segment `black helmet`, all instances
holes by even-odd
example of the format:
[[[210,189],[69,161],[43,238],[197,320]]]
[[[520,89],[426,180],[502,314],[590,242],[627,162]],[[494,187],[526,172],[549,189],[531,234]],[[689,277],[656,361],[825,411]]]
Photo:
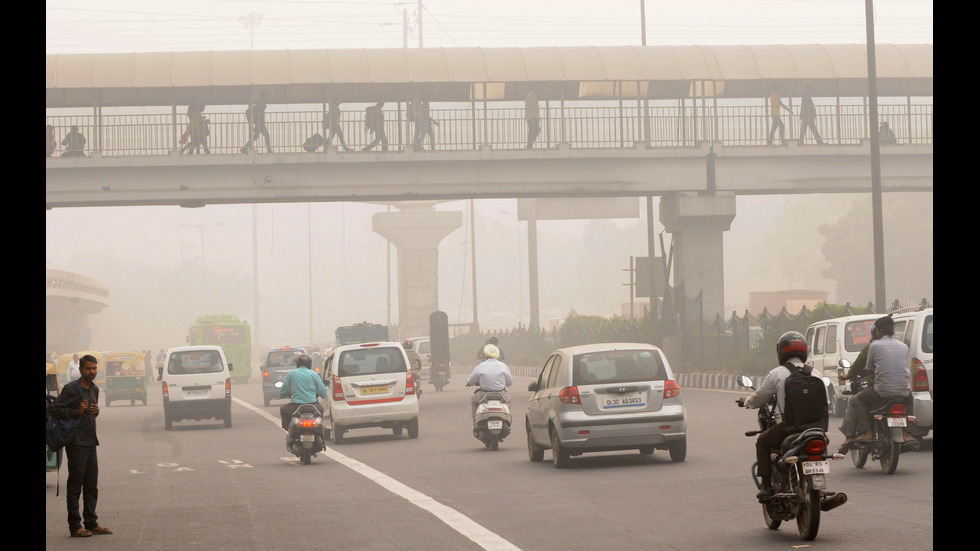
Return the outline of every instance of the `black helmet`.
[[[491,336],[487,341],[486,343],[489,344],[498,345],[498,340],[496,336]]]
[[[808,353],[808,347],[804,336],[800,333],[796,331],[788,331],[781,336],[778,341],[776,347],[779,364],[783,364],[791,357],[796,357],[805,363]]]
[[[403,348],[407,350],[412,348],[413,344],[411,340],[410,339],[406,339],[402,344]]]
[[[304,353],[300,355],[296,358],[296,367],[301,367],[312,368],[312,358],[308,355]]]

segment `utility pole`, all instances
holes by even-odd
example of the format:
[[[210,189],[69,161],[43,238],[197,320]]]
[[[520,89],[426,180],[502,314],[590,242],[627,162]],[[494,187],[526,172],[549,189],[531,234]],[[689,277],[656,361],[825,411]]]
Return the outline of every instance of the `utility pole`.
[[[878,127],[878,111],[876,77],[876,63],[874,29],[874,13],[872,0],[865,0],[866,7],[868,84],[870,117],[871,157],[871,176],[874,254],[875,298],[875,307],[876,313],[884,313],[886,308],[885,297],[885,276],[883,234],[882,198],[880,166],[880,149]]]
[[[635,271],[634,266],[634,256],[630,256],[630,267],[627,269],[622,269],[629,272],[629,283],[623,284],[625,286],[629,286],[630,290],[630,316],[631,320],[635,320],[634,311],[634,275]]]
[[[418,11],[417,20],[418,28],[418,32],[419,48],[423,48],[423,21],[422,17],[423,9],[422,0],[417,0]]]

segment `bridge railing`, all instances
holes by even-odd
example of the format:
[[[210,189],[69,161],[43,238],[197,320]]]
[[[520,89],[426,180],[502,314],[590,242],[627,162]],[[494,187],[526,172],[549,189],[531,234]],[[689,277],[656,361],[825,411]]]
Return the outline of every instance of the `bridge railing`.
[[[541,131],[533,147],[543,148],[566,142],[572,148],[626,148],[644,142],[655,148],[696,147],[707,141],[716,141],[728,146],[766,146],[771,121],[766,106],[710,105],[643,106],[635,103],[581,106],[551,102],[541,108]],[[48,115],[46,123],[54,126],[59,145],[69,127],[76,124],[87,140],[85,154],[99,153],[103,156],[165,156],[181,150],[180,139],[188,122],[185,114],[112,114],[98,115]],[[475,150],[486,144],[495,149],[525,149],[528,131],[523,106],[484,108],[476,104],[468,108],[432,109],[434,142],[426,139],[423,148],[444,151]],[[866,105],[817,105],[816,126],[826,144],[858,144],[870,138],[869,119]],[[311,110],[266,111],[266,121],[274,152],[303,152],[306,140],[316,132],[327,137],[321,125],[323,112]],[[900,144],[927,144],[933,141],[933,103],[908,103],[879,105],[879,121],[888,121]],[[210,122],[209,152],[213,154],[236,154],[247,141],[249,128],[243,112],[204,111]],[[411,147],[414,130],[401,103],[398,108],[385,110],[385,126],[390,150],[399,151]],[[361,151],[375,137],[364,129],[364,110],[344,110],[340,124],[348,147]],[[793,106],[794,116],[782,116],[786,140],[799,140],[801,128],[798,106]],[[267,151],[263,136],[253,145],[259,153]],[[803,143],[816,143],[811,133]],[[336,137],[330,147],[340,147]],[[65,148],[60,145],[56,156]]]

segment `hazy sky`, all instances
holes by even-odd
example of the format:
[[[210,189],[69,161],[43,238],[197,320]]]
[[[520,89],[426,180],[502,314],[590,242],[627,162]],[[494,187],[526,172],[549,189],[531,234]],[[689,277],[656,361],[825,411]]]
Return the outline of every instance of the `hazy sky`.
[[[200,313],[235,313],[251,319],[252,206],[230,205],[188,209],[176,207],[88,208],[46,210],[46,267],[77,272],[108,284],[112,306],[91,320],[96,347],[160,348],[181,344],[188,324]],[[46,54],[71,53],[319,48],[390,48],[419,46],[418,2],[295,0],[268,1],[174,0],[164,3],[139,0],[46,1]],[[330,342],[335,326],[365,320],[384,323],[388,315],[385,240],[371,231],[371,216],[387,207],[364,204],[319,203],[258,206],[259,285],[263,344],[307,341],[310,333],[309,276],[313,274],[313,340]],[[429,0],[422,2],[422,45],[428,47],[564,46],[640,44],[640,0],[494,0]],[[865,0],[709,0],[682,2],[646,0],[647,45],[728,44],[865,43]],[[539,226],[542,325],[565,316],[572,307],[580,313],[611,315],[628,302],[628,255],[646,256],[645,207],[639,220],[542,222]],[[836,300],[832,284],[817,273],[795,274],[790,270],[766,270],[767,252],[756,247],[760,235],[781,230],[772,226],[778,212],[800,204],[812,212],[804,226],[835,221],[860,196],[739,197],[735,222],[725,235],[726,311],[746,309],[749,291],[806,288],[827,289]],[[516,221],[516,200],[476,200],[478,315],[483,327],[513,327],[518,320],[528,323],[526,227]],[[472,321],[471,269],[468,244],[469,200],[441,204],[436,208],[463,211],[464,227],[447,237],[440,247],[440,305],[453,323]],[[614,249],[622,258],[601,284],[607,291],[585,300],[579,288],[554,284],[553,265],[577,266],[584,263],[583,236],[604,228],[619,228]],[[875,0],[877,43],[933,43],[932,1]],[[153,280],[145,274],[176,273],[191,278],[192,297],[165,296],[134,279]],[[219,289],[228,277],[250,293],[234,304],[224,303]],[[391,322],[397,322],[397,292],[391,288]],[[808,253],[819,256],[821,243],[807,244]],[[202,236],[205,271],[200,272]]]

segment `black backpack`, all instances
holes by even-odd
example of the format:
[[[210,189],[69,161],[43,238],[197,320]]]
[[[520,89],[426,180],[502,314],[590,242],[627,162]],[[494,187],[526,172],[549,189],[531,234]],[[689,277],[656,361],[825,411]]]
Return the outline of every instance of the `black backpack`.
[[[829,416],[826,388],[822,379],[811,375],[812,368],[807,366],[800,368],[788,362],[782,365],[790,370],[790,376],[784,381],[785,406],[782,416],[782,423],[787,430],[792,432],[801,431],[811,428],[820,428],[824,431],[828,430]]]

